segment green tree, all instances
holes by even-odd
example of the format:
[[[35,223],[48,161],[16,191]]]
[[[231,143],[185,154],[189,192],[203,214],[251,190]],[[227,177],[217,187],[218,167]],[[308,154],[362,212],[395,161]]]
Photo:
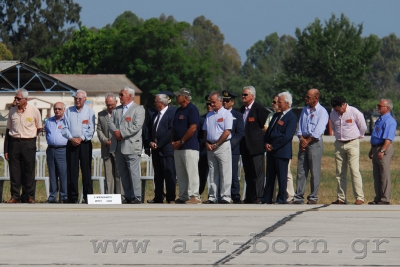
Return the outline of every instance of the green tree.
[[[319,89],[321,93],[321,100],[322,104],[327,105],[332,97],[338,95],[343,95],[351,105],[358,105],[366,99],[373,97],[372,85],[366,78],[366,74],[370,69],[374,57],[379,50],[380,42],[376,37],[370,36],[366,38],[361,37],[363,27],[362,24],[355,26],[349,20],[343,13],[339,19],[334,15],[326,22],[324,27],[318,18],[302,31],[297,27],[296,34],[297,40],[294,45],[292,55],[285,58],[283,62],[285,77],[281,84],[279,84],[280,88],[292,91],[297,104],[303,104],[303,99],[308,89],[313,88]]]
[[[125,11],[125,12],[118,16],[114,21],[112,25],[112,27],[118,28],[122,26],[121,25],[126,23],[130,26],[132,27],[135,26],[142,24],[143,24],[143,19],[137,17],[137,15],[130,11]]]
[[[13,58],[13,56],[10,50],[2,43],[0,43],[0,60],[12,60]]]
[[[42,49],[61,46],[69,37],[76,25],[80,25],[80,15],[81,7],[72,0],[65,1],[53,0],[4,0],[0,2],[0,38],[12,52],[15,59],[26,61],[38,55]]]

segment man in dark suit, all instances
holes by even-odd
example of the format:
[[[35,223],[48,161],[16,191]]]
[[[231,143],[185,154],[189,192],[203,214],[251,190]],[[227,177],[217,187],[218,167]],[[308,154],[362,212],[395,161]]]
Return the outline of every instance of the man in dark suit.
[[[97,135],[101,144],[101,156],[103,160],[106,181],[105,186],[105,194],[119,194],[123,195],[122,185],[116,162],[115,154],[109,152],[111,141],[112,135],[109,130],[108,126],[108,122],[112,115],[112,112],[115,108],[117,104],[116,96],[112,93],[107,93],[105,96],[105,101],[106,109],[98,113],[97,131]]]
[[[272,200],[274,193],[276,176],[278,180],[279,189],[276,201],[277,204],[286,204],[287,198],[286,194],[288,165],[289,161],[292,157],[292,140],[296,130],[297,122],[297,117],[291,109],[292,97],[289,92],[283,92],[278,95],[278,106],[281,112],[278,112],[273,116],[265,135],[265,148],[267,152],[266,184],[261,202],[263,203],[272,204]]]
[[[206,107],[207,111],[208,112],[203,115],[199,117],[199,131],[198,135],[199,147],[199,159],[198,163],[199,181],[199,193],[200,195],[204,192],[209,172],[208,159],[207,154],[207,150],[205,144],[204,134],[204,130],[202,130],[205,120],[207,114],[209,112],[213,110],[211,106],[211,102],[208,94],[205,97],[206,103]]]
[[[233,119],[233,123],[231,133],[231,140],[230,138],[232,157],[232,173],[231,196],[232,200],[234,204],[241,204],[240,195],[240,184],[238,174],[238,164],[240,156],[240,142],[243,136],[244,130],[243,114],[233,109],[234,102],[237,95],[229,91],[225,90],[222,91],[224,108],[228,110],[232,113]]]
[[[155,196],[153,200],[149,200],[146,202],[152,204],[157,203],[163,203],[165,196],[167,203],[173,204],[175,200],[176,176],[174,161],[174,153],[171,142],[172,136],[171,138],[174,117],[176,109],[177,108],[168,106],[168,96],[165,94],[157,94],[155,97],[154,104],[156,112],[153,116],[149,125],[149,131],[150,141],[149,146],[151,149],[152,159],[154,170]],[[166,188],[166,194],[164,194],[164,181]]]
[[[245,175],[245,180],[247,185],[246,192],[246,196],[244,203],[248,204],[253,203],[258,204],[263,194],[265,174],[264,171],[264,141],[263,128],[268,115],[266,110],[260,103],[255,102],[256,94],[256,89],[252,86],[247,86],[243,88],[242,95],[242,101],[245,105],[241,107],[241,113],[243,114],[244,128],[244,136],[240,143],[240,148]]]

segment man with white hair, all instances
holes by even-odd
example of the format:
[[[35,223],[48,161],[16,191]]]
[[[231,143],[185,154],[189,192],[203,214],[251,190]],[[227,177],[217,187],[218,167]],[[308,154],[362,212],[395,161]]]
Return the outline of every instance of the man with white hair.
[[[7,124],[7,128],[9,131],[9,136],[8,153],[5,153],[5,159],[9,161],[10,179],[11,187],[10,185],[11,197],[8,203],[17,203],[21,202],[33,204],[35,202],[34,198],[35,192],[35,171],[36,138],[42,127],[42,122],[39,110],[28,103],[28,91],[24,89],[17,89],[14,99],[16,101],[16,105],[10,109]],[[21,186],[22,188],[22,194],[20,195]]]
[[[78,197],[78,187],[79,167],[81,167],[82,178],[83,196],[86,203],[87,203],[87,194],[93,194],[93,189],[91,176],[92,144],[91,140],[93,137],[95,129],[95,114],[92,108],[85,105],[86,97],[86,91],[78,90],[74,97],[74,101],[75,105],[68,108],[65,113],[64,118],[64,125],[62,129],[62,135],[68,140],[66,149],[67,167],[67,180],[68,202],[71,203],[77,203]]]
[[[244,104],[241,108],[241,113],[243,113],[244,127],[244,135],[240,144],[240,148],[245,175],[245,180],[247,185],[246,190],[246,197],[243,203],[250,204],[254,203],[256,204],[260,203],[260,198],[263,196],[265,175],[264,170],[264,155],[265,151],[264,146],[264,138],[263,129],[268,115],[266,110],[260,103],[255,102],[256,94],[256,89],[252,86],[244,86],[242,93],[242,101]]]
[[[126,85],[120,92],[119,94],[121,105],[117,107],[113,110],[111,119],[108,122],[109,131],[112,133],[110,152],[116,154],[117,164],[124,192],[125,200],[124,198],[123,204],[141,204],[141,191],[140,168],[140,160],[142,148],[142,128],[145,118],[145,111],[142,105],[140,106],[133,102],[135,91]]]
[[[265,137],[265,148],[267,152],[266,183],[263,196],[260,203],[272,204],[272,199],[274,195],[276,178],[277,178],[279,186],[278,196],[277,194],[276,204],[287,204],[287,195],[286,191],[287,185],[287,177],[289,160],[292,158],[292,140],[296,130],[297,122],[297,117],[291,109],[292,101],[292,95],[288,92],[285,92],[278,94],[278,105],[280,112],[275,113],[268,127]]]
[[[318,89],[310,89],[305,97],[305,101],[306,105],[301,112],[297,134],[300,141],[299,145],[297,175],[297,189],[294,197],[295,198],[288,203],[295,204],[304,204],[304,195],[308,173],[310,172],[310,193],[307,198],[307,204],[316,204],[318,200],[318,191],[320,182],[321,164],[323,148],[323,142],[322,135],[323,135],[327,125],[329,116],[325,108],[319,104],[319,100],[320,94]]]

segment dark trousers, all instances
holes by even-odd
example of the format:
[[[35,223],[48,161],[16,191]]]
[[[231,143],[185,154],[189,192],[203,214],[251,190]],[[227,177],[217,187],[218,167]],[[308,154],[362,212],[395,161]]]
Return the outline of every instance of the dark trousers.
[[[35,168],[36,146],[36,138],[32,138],[31,140],[12,138],[10,138],[9,142],[9,171],[10,169],[11,196],[13,199],[20,200],[25,203],[30,198],[34,198],[35,192]],[[20,196],[20,190],[22,186],[22,193]]]
[[[162,203],[165,195],[167,202],[174,201],[176,197],[175,190],[176,192],[176,176],[174,160],[174,156],[162,156],[158,150],[152,150],[152,158],[154,170],[155,195],[154,201]],[[166,193],[164,195],[164,183],[165,181]]]
[[[69,140],[67,146],[67,150],[66,154],[67,158],[67,181],[68,201],[71,203],[76,203],[78,198],[79,190],[78,192],[79,165],[81,169],[82,177],[83,197],[87,204],[87,194],[93,194],[93,189],[91,175],[92,149],[92,145],[91,141],[86,141],[77,146],[73,146]]]
[[[50,184],[50,195],[48,201],[55,202],[57,198],[58,188],[60,193],[61,201],[67,201],[68,196],[67,195],[67,170],[66,151],[66,147],[60,148],[55,148],[48,146],[46,153],[46,157],[49,174]],[[60,189],[58,186],[58,180],[60,184]]]
[[[231,192],[231,196],[232,200],[240,200],[240,185],[238,169],[238,164],[240,156],[241,155],[232,155],[232,177]]]
[[[242,154],[242,160],[245,173],[245,180],[247,185],[246,188],[246,196],[244,202],[247,203],[254,203],[257,198],[261,198],[263,196],[265,175],[264,160],[264,154],[254,155],[250,155],[250,154],[247,148],[241,150]]]
[[[271,153],[267,153],[266,181],[263,197],[262,196],[262,201],[268,204],[272,204],[275,188],[275,181],[277,178],[279,188],[276,203],[282,203],[280,204],[286,203],[287,199],[287,195],[286,191],[287,185],[287,178],[289,159],[283,158],[277,158],[272,156]]]
[[[199,193],[200,195],[204,192],[207,181],[208,176],[209,172],[208,160],[207,153],[203,154],[205,155],[200,154],[199,157],[198,165],[199,179]]]

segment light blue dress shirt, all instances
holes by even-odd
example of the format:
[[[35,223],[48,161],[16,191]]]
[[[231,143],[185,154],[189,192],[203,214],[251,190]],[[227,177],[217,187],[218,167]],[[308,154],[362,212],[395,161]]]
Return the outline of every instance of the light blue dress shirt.
[[[320,139],[324,133],[328,122],[329,117],[328,113],[325,108],[320,105],[318,102],[314,109],[310,112],[310,106],[304,107],[301,113],[299,123],[297,135],[298,136],[302,135],[307,137],[310,136],[316,139]]]
[[[93,109],[85,105],[84,105],[79,113],[75,106],[72,106],[67,109],[64,115],[64,126],[62,130],[62,135],[69,140],[69,139],[79,137],[84,141],[88,141],[92,139],[94,134],[95,128],[95,115]]]
[[[55,146],[64,146],[66,145],[68,140],[64,137],[62,135],[62,129],[64,125],[64,117],[62,118],[57,122],[55,116],[54,116],[46,120],[45,128],[46,134],[46,138],[48,145]]]
[[[375,123],[374,128],[372,132],[371,139],[370,138],[371,145],[378,145],[383,144],[386,139],[390,140],[393,142],[394,140],[396,131],[397,123],[394,119],[390,114],[391,113],[387,113],[387,114],[380,116],[376,122]]]

